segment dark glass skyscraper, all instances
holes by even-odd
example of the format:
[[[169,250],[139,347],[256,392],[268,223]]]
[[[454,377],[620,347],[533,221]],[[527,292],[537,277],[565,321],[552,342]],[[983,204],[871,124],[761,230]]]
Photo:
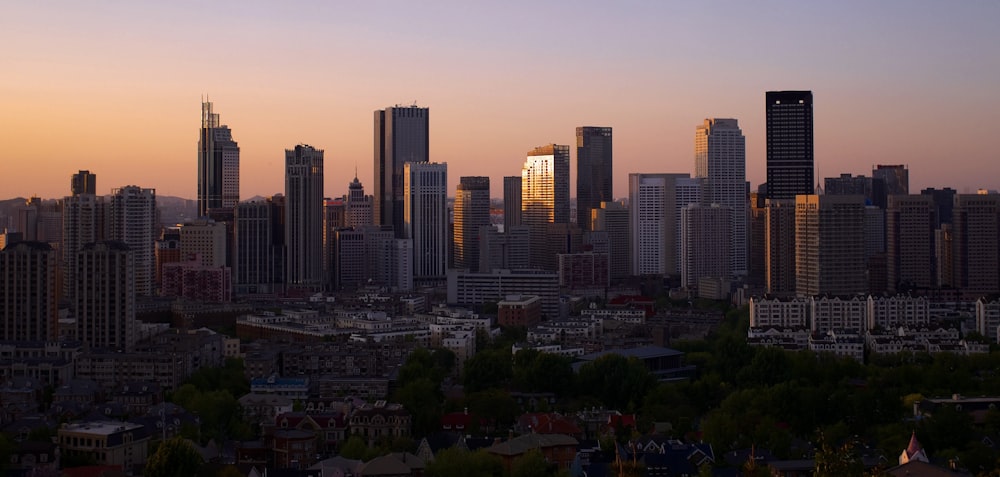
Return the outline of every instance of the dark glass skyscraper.
[[[766,139],[767,199],[794,199],[796,195],[813,194],[814,190],[813,104],[812,91],[768,91],[766,95]]]
[[[429,109],[416,106],[402,106],[398,105],[374,112],[374,220],[376,225],[392,225],[398,238],[403,238],[404,211],[404,163],[409,162],[429,162]]]
[[[198,195],[197,199],[198,213],[199,217],[207,217],[209,210],[223,208],[233,209],[239,201],[239,148],[227,126],[220,124],[219,115],[213,112],[213,102],[202,102],[202,122],[199,139],[198,160]]]
[[[460,178],[455,197],[454,211],[453,255],[455,268],[478,271],[479,265],[479,227],[490,226],[490,184],[489,177],[481,176],[465,176]]]
[[[577,163],[577,225],[585,230],[590,230],[591,210],[600,208],[601,202],[613,202],[612,181],[612,127],[594,127],[587,126],[576,128]]]
[[[323,283],[323,243],[324,151],[308,145],[299,145],[285,151],[285,205],[286,283],[289,287],[309,289],[318,289]]]
[[[89,170],[80,170],[77,174],[73,174],[71,181],[71,195],[76,196],[80,194],[96,194],[96,175],[89,172]]]

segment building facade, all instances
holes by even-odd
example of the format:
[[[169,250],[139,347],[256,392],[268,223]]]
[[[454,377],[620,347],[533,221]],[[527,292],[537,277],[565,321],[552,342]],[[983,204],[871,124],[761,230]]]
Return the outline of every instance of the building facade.
[[[131,185],[112,190],[111,207],[111,240],[122,242],[127,245],[133,256],[135,288],[135,293],[140,296],[150,296],[154,294],[155,250],[155,242],[159,234],[159,228],[155,189],[143,188]]]
[[[135,301],[135,279],[134,253],[124,242],[110,242],[91,243],[82,248],[77,259],[77,283],[74,295],[77,318],[77,337],[91,347],[112,350],[131,351],[136,340]]]
[[[489,177],[482,176],[461,177],[456,191],[454,207],[454,225],[453,246],[454,256],[453,260],[455,268],[463,268],[478,271],[479,265],[479,232],[481,227],[490,225],[490,186]]]
[[[226,126],[221,124],[219,114],[213,112],[213,102],[202,102],[202,122],[200,132],[198,150],[198,217],[207,217],[211,209],[225,208],[232,209],[239,201],[239,162],[240,152],[237,142],[233,140],[231,130]]]
[[[403,238],[405,193],[404,190],[404,163],[409,162],[429,162],[429,109],[416,106],[396,106],[374,111],[374,221],[376,225],[392,225],[398,238]]]
[[[584,230],[591,230],[592,210],[600,207],[601,202],[613,202],[613,154],[612,127],[603,127],[585,126],[576,128],[577,168],[576,196],[577,202],[577,224]]]
[[[723,119],[716,118],[705,120],[703,125],[697,127],[695,138],[695,153],[696,177],[706,179],[705,202],[726,206],[731,211],[730,224],[730,250],[728,256],[731,262],[729,267],[734,275],[746,275],[748,268],[748,218],[749,214],[746,175],[745,139],[736,119]]]
[[[448,244],[447,163],[407,162],[404,166],[404,187],[405,193],[404,216],[404,238],[412,241],[412,258],[414,280],[444,280],[448,261],[447,254]]]
[[[0,252],[0,315],[1,322],[0,339],[7,340],[54,340],[58,335],[58,292],[56,288],[57,254],[49,244],[33,241],[23,241],[8,245]]]
[[[814,194],[813,102],[812,91],[768,91],[766,95],[766,151],[767,199],[793,199],[798,195]]]
[[[285,150],[285,199],[286,203],[285,218],[286,267],[285,277],[287,286],[291,288],[318,289],[324,284],[323,247],[324,151],[308,145],[298,145],[293,149]]]

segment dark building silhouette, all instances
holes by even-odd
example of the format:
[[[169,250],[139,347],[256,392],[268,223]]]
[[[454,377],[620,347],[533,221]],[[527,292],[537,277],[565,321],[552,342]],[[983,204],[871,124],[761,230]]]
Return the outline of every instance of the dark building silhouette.
[[[71,195],[75,196],[81,194],[96,194],[96,175],[89,172],[89,170],[80,170],[77,174],[73,174],[71,180]]]
[[[601,202],[613,202],[612,175],[613,171],[612,128],[608,127],[592,127],[576,127],[577,167],[577,224],[584,230],[591,230],[591,210],[600,208]]]
[[[202,122],[200,132],[198,150],[198,192],[197,203],[199,217],[206,217],[211,209],[225,208],[232,209],[239,201],[239,146],[232,138],[229,126],[221,125],[219,115],[213,112],[213,102],[202,102]]]
[[[404,229],[404,163],[409,162],[429,162],[429,109],[416,106],[402,106],[398,105],[374,112],[374,221],[376,225],[393,225],[397,238],[402,238]]]
[[[814,193],[813,103],[812,91],[768,91],[766,95],[766,169],[769,199],[794,199],[796,195],[808,195]]]

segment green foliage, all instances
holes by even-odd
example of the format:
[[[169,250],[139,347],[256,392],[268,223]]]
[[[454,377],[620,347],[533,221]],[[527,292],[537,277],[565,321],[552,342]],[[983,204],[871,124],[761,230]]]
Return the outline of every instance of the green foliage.
[[[479,352],[465,362],[463,379],[466,392],[475,392],[495,388],[505,388],[509,385],[512,378],[512,361],[509,348],[505,349],[488,349]]]
[[[521,350],[513,358],[513,387],[519,391],[528,392],[550,392],[562,396],[571,393],[574,388],[574,372],[571,365],[572,359],[550,353],[544,353],[534,350]]]
[[[173,402],[197,415],[201,421],[201,430],[200,434],[203,443],[214,438],[218,441],[229,438],[245,439],[252,437],[249,426],[242,419],[242,413],[238,402],[228,390],[201,391],[194,384],[183,384],[171,397]]]
[[[830,477],[859,476],[863,475],[864,469],[861,459],[854,449],[854,443],[849,440],[838,446],[831,443],[822,432],[818,432],[817,447],[815,458],[815,466],[814,477]]]
[[[593,395],[601,400],[607,408],[631,412],[637,410],[647,392],[654,388],[656,381],[639,359],[633,357],[627,358],[617,354],[608,354],[581,366],[578,378],[579,392]]]
[[[428,378],[417,378],[408,382],[394,392],[392,400],[403,405],[412,418],[413,435],[426,435],[440,428],[440,421],[442,414],[443,395],[440,389],[440,385]]]
[[[450,448],[441,451],[435,457],[434,461],[430,462],[426,467],[424,475],[428,477],[500,477],[504,475],[503,462],[498,456],[489,453],[482,449],[472,452],[462,449]]]
[[[515,459],[511,466],[511,477],[547,477],[554,476],[558,473],[558,468],[555,464],[550,464],[539,449],[531,449],[522,456]]]
[[[344,458],[356,460],[364,460],[368,457],[369,449],[363,438],[357,435],[352,435],[342,444],[339,450],[339,454]]]
[[[521,410],[516,402],[506,390],[492,389],[468,394],[466,398],[466,404],[470,413],[478,420],[485,420],[488,425],[494,429],[507,429],[511,426]]]
[[[179,437],[174,437],[160,444],[157,450],[147,461],[143,474],[148,477],[184,477],[195,475],[204,462],[201,456],[189,442]]]

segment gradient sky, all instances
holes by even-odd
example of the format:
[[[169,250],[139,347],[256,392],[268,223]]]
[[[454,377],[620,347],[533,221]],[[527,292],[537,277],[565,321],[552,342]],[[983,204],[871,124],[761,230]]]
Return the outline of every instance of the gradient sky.
[[[737,117],[747,139],[747,177],[755,187],[765,178],[764,91],[808,88],[814,92],[816,180],[846,172],[869,174],[873,164],[908,164],[912,189],[949,186],[963,192],[1000,187],[1000,157],[995,141],[1000,117],[1000,1],[679,2],[447,2],[142,2],[130,1],[5,2],[0,15],[0,197],[69,195],[69,176],[80,168],[97,173],[99,194],[127,184],[156,188],[158,194],[195,198],[200,100],[206,93],[241,147],[241,197],[283,192],[283,150],[303,142],[326,150],[326,196],[343,195],[356,169],[369,194],[372,190],[372,111],[395,104],[417,104],[431,108],[431,160],[448,163],[452,191],[462,175],[491,175],[493,197],[502,196],[502,175],[518,175],[528,149],[551,142],[574,145],[576,125],[614,127],[615,197],[626,196],[628,172],[694,172],[694,129],[707,117]]]

